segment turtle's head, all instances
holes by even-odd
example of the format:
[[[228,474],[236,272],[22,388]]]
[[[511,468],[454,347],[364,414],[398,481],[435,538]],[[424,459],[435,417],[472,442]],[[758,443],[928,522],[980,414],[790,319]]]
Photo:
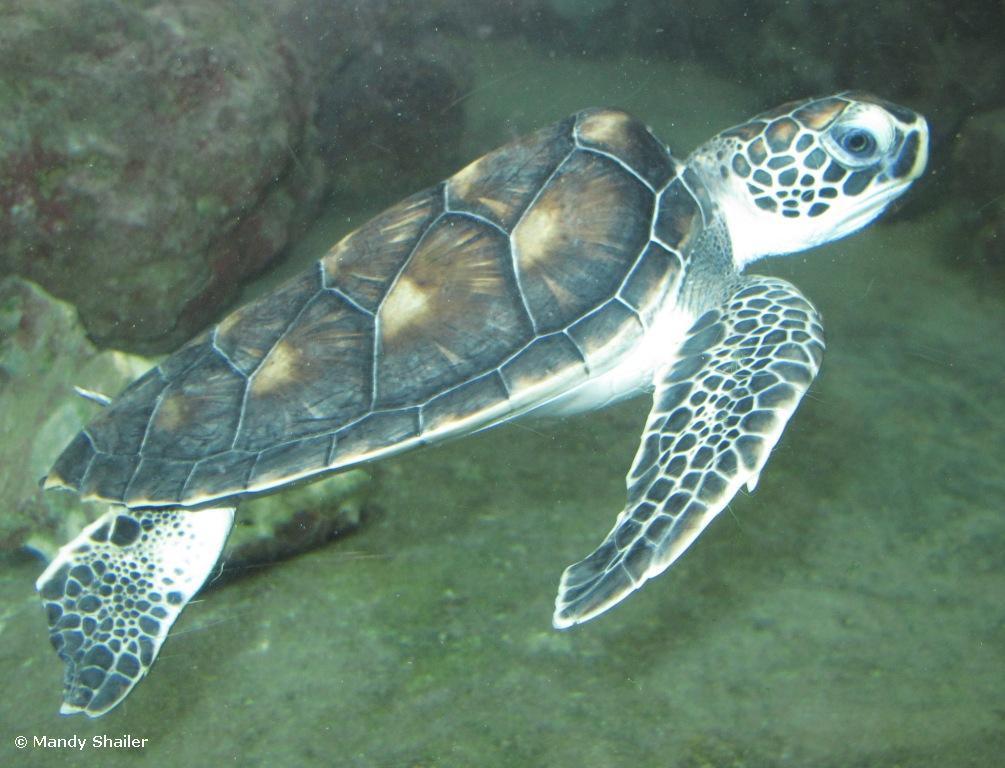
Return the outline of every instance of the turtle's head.
[[[763,256],[789,253],[846,236],[871,222],[923,172],[927,161],[928,131],[924,117],[910,110],[863,94],[849,92],[830,97],[787,104],[722,133],[694,151],[687,164],[701,176],[728,227],[738,269]]]

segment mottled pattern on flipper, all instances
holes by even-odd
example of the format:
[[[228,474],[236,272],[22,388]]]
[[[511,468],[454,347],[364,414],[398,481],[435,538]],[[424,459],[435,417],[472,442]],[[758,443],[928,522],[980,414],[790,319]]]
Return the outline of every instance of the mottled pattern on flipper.
[[[63,547],[35,584],[45,604],[51,642],[65,663],[63,715],[81,712],[95,718],[117,705],[149,670],[172,624],[206,579],[217,560],[233,523],[234,508],[137,510],[115,507],[82,531],[75,539]]]
[[[825,343],[817,311],[795,287],[779,278],[748,277],[723,305],[704,314],[693,326],[675,364],[657,381],[653,408],[628,479],[628,503],[605,541],[590,556],[566,569],[562,577],[553,622],[560,629],[589,619],[608,609],[670,565],[725,506],[744,483],[751,490],[782,430],[818,371]]]

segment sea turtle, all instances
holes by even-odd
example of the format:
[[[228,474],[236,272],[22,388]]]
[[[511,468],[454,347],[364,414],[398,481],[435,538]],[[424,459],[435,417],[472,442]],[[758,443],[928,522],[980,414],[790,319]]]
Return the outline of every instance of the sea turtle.
[[[66,665],[63,713],[103,714],[120,702],[147,672],[175,619],[212,570],[230,529],[238,499],[531,414],[564,414],[596,408],[647,389],[654,404],[627,479],[627,501],[609,535],[591,555],[564,570],[555,607],[553,625],[560,629],[597,616],[669,566],[744,485],[752,490],[769,454],[818,369],[825,344],[818,312],[796,287],[781,279],[743,274],[745,266],[766,255],[790,253],[847,235],[870,222],[922,172],[927,162],[928,126],[919,114],[868,95],[848,92],[784,105],[719,134],[680,163],[643,123],[622,111],[590,108],[484,156],[446,180],[391,207],[342,240],[308,270],[270,294],[235,311],[134,382],[73,439],[44,480],[45,488],[66,488],[115,505],[63,548],[38,580],[54,646]]]

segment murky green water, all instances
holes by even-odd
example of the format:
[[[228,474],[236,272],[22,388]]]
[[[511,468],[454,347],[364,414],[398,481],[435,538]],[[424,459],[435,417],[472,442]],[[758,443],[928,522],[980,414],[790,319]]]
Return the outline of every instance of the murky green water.
[[[795,281],[824,313],[829,346],[822,373],[783,437],[753,495],[741,494],[673,569],[598,621],[559,634],[550,627],[552,604],[561,569],[595,547],[623,504],[623,480],[649,407],[644,399],[566,421],[516,424],[385,462],[377,519],[354,537],[211,591],[187,609],[150,676],[123,705],[98,722],[57,716],[61,668],[47,643],[44,617],[32,590],[39,564],[19,559],[0,569],[0,633],[5,695],[0,698],[0,763],[7,765],[121,765],[552,766],[835,766],[991,766],[1005,747],[1002,700],[1005,635],[1002,618],[1005,473],[1004,303],[964,273],[947,271],[942,254],[955,246],[950,214],[935,213],[913,221],[877,226],[845,242],[754,268]],[[692,66],[656,65],[632,58],[597,63],[541,56],[511,44],[473,49],[478,84],[467,100],[469,157],[586,105],[614,104],[639,114],[683,156],[702,139],[768,105]],[[149,740],[141,749],[80,752],[13,749],[14,736],[126,735]],[[356,225],[394,198],[341,209],[299,248],[303,259],[315,259],[337,233]]]

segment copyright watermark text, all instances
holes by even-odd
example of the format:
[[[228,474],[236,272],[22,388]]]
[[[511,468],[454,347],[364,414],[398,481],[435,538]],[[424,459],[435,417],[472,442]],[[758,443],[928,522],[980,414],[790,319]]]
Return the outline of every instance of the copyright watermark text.
[[[81,751],[88,749],[132,749],[143,748],[147,746],[149,739],[136,737],[131,734],[122,734],[117,736],[99,735],[88,737],[76,735],[68,737],[31,736],[19,735],[14,738],[13,743],[18,750],[30,749],[72,750]]]

